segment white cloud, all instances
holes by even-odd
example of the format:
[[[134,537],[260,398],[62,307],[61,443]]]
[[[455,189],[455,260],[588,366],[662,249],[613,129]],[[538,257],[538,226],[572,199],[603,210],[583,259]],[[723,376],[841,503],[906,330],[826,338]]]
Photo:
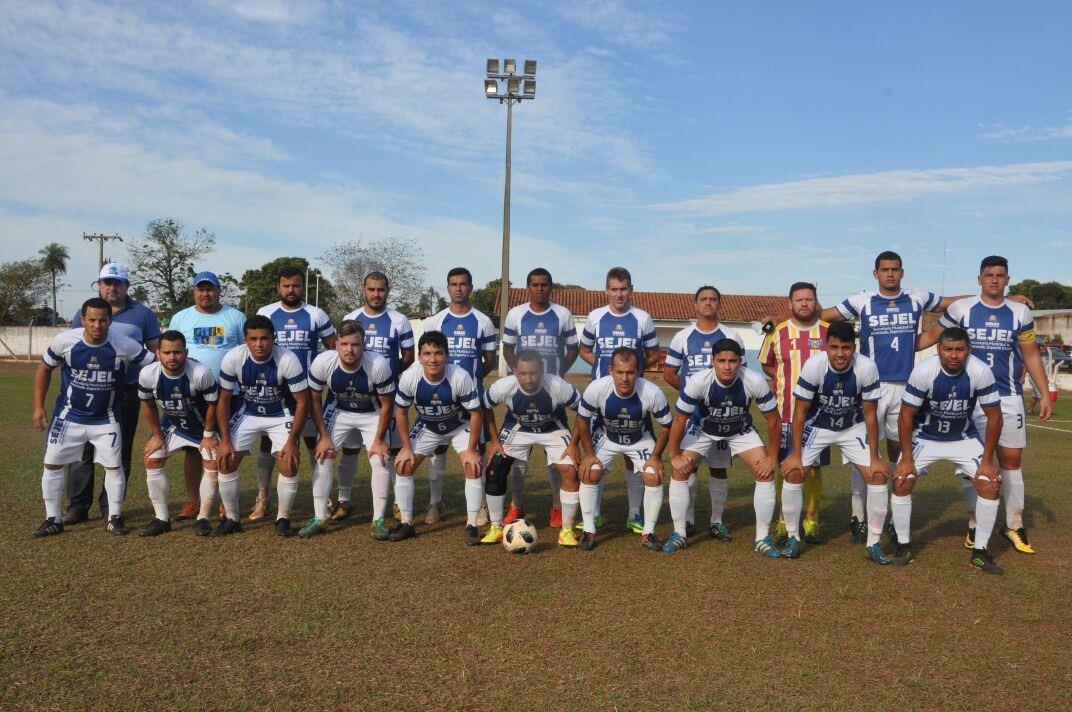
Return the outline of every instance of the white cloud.
[[[990,124],[979,124],[983,132],[978,135],[981,139],[993,141],[1009,142],[1022,141],[1040,141],[1056,139],[1072,139],[1072,114],[1064,123],[1039,127],[1034,127],[1026,125],[1012,126],[1000,123]]]

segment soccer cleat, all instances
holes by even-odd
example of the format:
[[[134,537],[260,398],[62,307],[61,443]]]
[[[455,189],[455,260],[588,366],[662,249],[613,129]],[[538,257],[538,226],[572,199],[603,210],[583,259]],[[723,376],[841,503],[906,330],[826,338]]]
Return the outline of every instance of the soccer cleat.
[[[1036,552],[1029,543],[1027,537],[1025,528],[1021,527],[1015,530],[1006,528],[1002,530],[1002,535],[1012,544],[1016,551],[1027,554],[1033,554]]]
[[[390,536],[390,531],[385,518],[379,518],[372,522],[371,529],[371,535],[374,540],[379,541],[388,541]]]
[[[853,516],[850,523],[850,527],[849,531],[850,535],[850,542],[856,544],[865,543],[866,539],[866,531],[864,523],[859,520],[856,516]]]
[[[964,543],[966,549],[974,549],[976,531],[976,527],[969,527],[966,534]]]
[[[56,521],[50,518],[46,518],[40,526],[30,534],[32,538],[40,538],[58,534],[64,532],[64,523],[61,521]]]
[[[559,507],[552,507],[550,511],[549,527],[557,529],[562,527],[562,509]]]
[[[84,510],[68,509],[62,519],[62,524],[67,525],[73,525],[87,521],[89,517],[88,512]]]
[[[696,527],[694,523],[687,521],[685,529],[686,533],[686,537],[691,537],[695,536],[696,532]]]
[[[326,531],[326,521],[314,516],[304,524],[298,532],[299,538],[310,538]]]
[[[779,547],[784,547],[788,539],[788,532],[784,520],[779,519],[776,525],[774,542],[775,541]]]
[[[909,544],[902,544],[898,543],[895,553],[890,562],[895,566],[904,566],[910,564],[914,557]]]
[[[262,520],[268,516],[268,507],[269,495],[266,493],[261,493],[259,492],[253,509],[248,516],[248,520],[252,522]]]
[[[165,521],[154,517],[143,530],[139,533],[139,537],[151,537],[158,536],[164,533],[171,531],[171,525],[169,521]]]
[[[109,518],[107,526],[107,530],[114,535],[123,536],[129,534],[129,529],[126,528],[122,515],[115,515]]]
[[[805,519],[803,522],[803,541],[810,544],[821,544],[820,533],[820,525],[818,521],[813,521]]]
[[[481,538],[477,526],[473,525],[467,525],[465,528],[466,542],[467,546],[478,546],[481,542]]]
[[[783,558],[795,559],[799,557],[800,551],[800,541],[798,537],[794,536],[787,536],[786,544],[784,546],[781,552]]]
[[[891,542],[897,542],[898,540],[896,530],[894,523],[891,518],[886,527],[885,532],[887,536]]]
[[[412,524],[408,523],[401,523],[390,533],[388,540],[392,542],[402,541],[406,539],[413,538],[417,536],[416,530]]]
[[[199,504],[192,502],[186,502],[175,516],[176,521],[182,521],[190,519],[195,519],[199,513]]]
[[[634,534],[643,534],[644,522],[640,514],[636,514],[627,519],[625,527]]]
[[[219,522],[217,526],[212,532],[211,537],[219,537],[239,533],[242,531],[241,525],[238,521],[223,517]]]
[[[197,518],[194,523],[194,531],[195,535],[203,537],[212,535],[212,528],[208,518]]]
[[[584,551],[592,551],[596,546],[596,535],[592,532],[582,532],[579,542],[579,548]]]
[[[999,575],[1004,574],[1004,570],[996,563],[988,551],[984,549],[973,549],[970,561],[971,566],[984,572]]]
[[[442,503],[434,503],[430,504],[425,516],[425,524],[433,524],[442,520],[443,516],[443,507]]]
[[[484,526],[490,523],[490,516],[488,508],[486,503],[481,505],[481,506],[477,516],[477,526]]]
[[[712,523],[710,527],[710,533],[712,538],[718,540],[727,542],[732,541],[732,536],[728,531],[723,522]]]
[[[602,522],[601,515],[596,515],[594,519],[594,525],[597,532],[602,526]],[[579,519],[574,525],[574,529],[579,532],[583,532],[583,519]]]
[[[642,534],[641,544],[644,548],[655,551],[661,551],[663,548],[663,543],[658,539],[654,533],[647,534]]]
[[[773,544],[770,536],[769,535],[754,543],[753,550],[766,558],[781,558],[782,554]]]
[[[558,538],[558,542],[560,546],[571,547],[578,547],[578,539],[572,528],[561,529]]]
[[[496,524],[492,524],[486,533],[481,539],[479,544],[497,544],[502,542],[503,536],[503,526]]]
[[[517,520],[525,518],[525,511],[523,507],[521,508],[510,506],[502,522],[503,527],[504,526],[508,525]]]
[[[875,543],[865,549],[865,558],[879,565],[889,565],[891,561],[890,557],[886,555],[879,543]]]
[[[687,539],[676,532],[675,532],[663,543],[662,552],[670,554],[675,553],[687,547]]]
[[[276,519],[275,526],[277,535],[284,538],[288,538],[294,536],[296,533],[292,527],[290,519],[286,517],[282,517]]]
[[[342,521],[352,516],[354,509],[353,504],[348,500],[341,500],[330,511],[330,519],[333,521]]]

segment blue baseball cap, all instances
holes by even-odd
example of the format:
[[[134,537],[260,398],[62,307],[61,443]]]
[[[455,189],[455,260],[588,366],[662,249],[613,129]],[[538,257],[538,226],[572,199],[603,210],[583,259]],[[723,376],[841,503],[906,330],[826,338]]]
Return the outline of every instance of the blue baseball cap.
[[[216,274],[210,271],[203,271],[198,273],[194,276],[192,284],[195,286],[203,282],[209,282],[214,286],[219,287],[219,280]]]

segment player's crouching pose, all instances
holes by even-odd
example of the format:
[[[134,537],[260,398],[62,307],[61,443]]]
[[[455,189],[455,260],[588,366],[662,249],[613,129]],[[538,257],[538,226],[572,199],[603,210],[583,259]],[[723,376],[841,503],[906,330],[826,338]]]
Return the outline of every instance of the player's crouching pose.
[[[117,399],[127,368],[151,362],[154,357],[138,343],[118,333],[110,333],[112,311],[108,303],[101,298],[90,298],[81,306],[82,328],[65,331],[55,337],[49,345],[35,374],[33,423],[40,430],[48,429],[42,477],[42,491],[46,512],[45,521],[31,534],[34,538],[62,533],[63,529],[61,508],[67,465],[80,461],[85,443],[91,443],[95,449],[95,460],[105,468],[105,484],[109,505],[108,531],[117,535],[129,534],[120,512],[126,489],[121,460],[121,439]],[[44,402],[50,384],[52,371],[61,368],[61,386],[56,400],[51,423],[47,419]]]
[[[421,336],[418,343],[418,362],[403,373],[399,381],[395,402],[396,426],[401,436],[402,444],[396,462],[395,499],[400,511],[401,523],[390,535],[392,542],[416,536],[413,525],[414,475],[417,468],[441,446],[452,445],[463,466],[467,514],[466,545],[474,546],[480,543],[477,519],[484,497],[481,460],[478,447],[482,424],[481,405],[475,382],[461,367],[448,363],[449,349],[446,337],[439,331],[428,331]],[[408,412],[411,405],[417,410],[417,421],[410,431]]]
[[[675,531],[664,545],[664,552],[673,553],[687,546],[686,525],[690,493],[688,481],[693,470],[723,442],[728,443],[730,456],[737,456],[749,467],[755,478],[754,506],[756,515],[755,551],[768,558],[780,558],[781,554],[769,538],[769,527],[775,508],[774,470],[777,462],[780,430],[780,422],[773,394],[765,378],[742,366],[743,349],[735,340],[724,338],[713,344],[712,367],[690,377],[680,395],[669,441],[673,471],[669,489],[669,500]],[[754,401],[766,419],[768,443],[766,447],[755,429],[749,409]],[[699,432],[685,433],[698,410],[702,418]]]
[[[997,518],[1000,477],[995,460],[995,454],[1003,426],[1001,403],[992,372],[983,361],[971,355],[968,331],[958,327],[944,329],[939,338],[938,354],[923,361],[913,369],[906,387],[898,423],[901,442],[913,444],[902,453],[893,478],[894,485],[891,508],[898,540],[894,563],[900,565],[908,564],[912,557],[909,542],[912,501],[911,494],[917,480],[931,464],[943,460],[950,461],[972,481],[979,496],[976,511],[977,527],[970,565],[991,574],[1002,574],[1003,570],[994,561],[986,549]],[[972,415],[978,404],[986,418],[985,440],[981,442]]]
[[[218,413],[220,433],[218,485],[226,515],[211,535],[220,536],[240,532],[239,494],[240,490],[238,469],[243,459],[263,435],[269,437],[272,453],[278,461],[280,475],[277,482],[278,503],[276,531],[280,537],[290,537],[295,533],[290,523],[290,510],[298,488],[299,441],[309,410],[309,395],[305,373],[297,357],[292,353],[275,345],[275,329],[269,317],[258,315],[248,319],[243,326],[244,343],[228,352],[221,365]],[[237,384],[240,406],[231,416],[232,391]],[[289,395],[296,404],[293,414],[286,403]]]
[[[612,352],[608,375],[595,380],[585,389],[579,408],[572,441],[574,448],[585,454],[580,467],[580,503],[583,521],[583,532],[580,542],[581,550],[592,550],[595,546],[595,513],[597,509],[600,481],[618,455],[628,458],[635,472],[641,473],[644,484],[642,546],[659,552],[663,546],[654,533],[663,498],[663,469],[661,457],[668,441],[672,419],[666,399],[659,387],[640,376],[640,367],[636,349],[620,347]],[[651,421],[652,415],[662,426],[658,438],[654,437]]]
[[[503,522],[506,494],[507,474],[514,460],[528,461],[533,446],[543,446],[548,465],[556,467],[561,478],[560,496],[562,509],[562,523],[559,535],[559,545],[578,546],[573,526],[579,500],[576,453],[570,451],[570,435],[566,410],[577,408],[581,397],[575,388],[559,376],[545,372],[544,359],[536,350],[523,350],[517,356],[513,375],[497,381],[488,388],[483,397],[486,416],[489,420],[488,469],[486,485],[487,498],[492,524],[481,543],[496,543],[502,540],[502,527],[494,522]],[[493,408],[499,404],[505,404],[507,412],[501,431],[496,434]]]
[[[789,536],[782,555],[789,558],[797,558],[800,546],[798,528],[803,499],[802,494],[803,468],[817,464],[821,451],[830,445],[838,445],[846,460],[856,466],[868,484],[866,556],[870,560],[883,566],[890,563],[879,542],[888,508],[887,467],[878,454],[879,433],[877,415],[877,403],[881,396],[877,366],[872,360],[856,352],[855,334],[852,326],[845,322],[836,322],[828,327],[826,351],[811,358],[803,367],[793,394],[797,401],[792,424],[792,452],[782,463],[785,480],[782,495],[782,508]]]
[[[200,511],[194,525],[195,535],[206,536],[212,532],[208,520],[215,495],[217,475],[216,453],[218,446],[215,430],[218,389],[216,378],[211,370],[197,361],[189,359],[184,334],[170,329],[160,336],[156,362],[145,368],[139,374],[139,394],[150,436],[144,450],[147,490],[156,515],[139,536],[156,536],[171,530],[168,508],[169,483],[164,468],[171,453],[182,450],[186,460],[191,460],[201,467],[203,472],[200,484]]]
[[[390,533],[385,518],[390,486],[388,463],[391,456],[388,440],[392,433],[393,404],[396,388],[390,360],[365,349],[365,333],[360,323],[354,320],[345,320],[339,324],[334,350],[318,354],[309,369],[309,384],[312,391],[312,415],[319,438],[316,448],[312,482],[314,515],[298,532],[301,537],[311,537],[325,530],[336,454],[343,448],[366,448],[370,464],[373,511],[372,535],[375,540],[387,541]],[[320,393],[326,389],[329,395],[326,407],[322,406]]]

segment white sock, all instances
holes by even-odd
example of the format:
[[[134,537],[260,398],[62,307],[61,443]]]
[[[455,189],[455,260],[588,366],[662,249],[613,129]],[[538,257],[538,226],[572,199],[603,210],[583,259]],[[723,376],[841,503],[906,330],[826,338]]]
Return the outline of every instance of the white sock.
[[[682,537],[686,537],[686,524],[690,500],[689,480],[683,481],[671,479],[669,486],[669,506],[675,532]]]
[[[962,481],[964,502],[967,515],[969,522],[969,528],[976,528],[976,504],[978,499],[978,495],[973,480],[965,478]]]
[[[41,487],[47,518],[57,522],[61,521],[62,498],[66,483],[66,467],[56,470],[43,469]]]
[[[631,519],[640,513],[643,500],[645,496],[645,487],[643,477],[633,470],[627,470],[627,489],[629,508],[629,518]]]
[[[770,523],[774,513],[776,501],[776,490],[774,481],[755,482],[754,497],[754,507],[756,519],[756,526],[755,541],[759,541],[768,536]],[[721,480],[726,482],[728,486],[728,480]]]
[[[596,486],[598,489],[598,494],[595,505],[594,512],[594,517],[599,517],[601,513],[601,507],[605,486],[608,478],[604,475],[599,481]]]
[[[728,495],[728,479],[718,479],[711,477],[709,481],[709,492],[711,504],[711,515],[710,520],[711,524],[720,523],[722,520]],[[769,525],[770,516],[765,523]]]
[[[643,499],[644,523],[643,534],[653,534],[657,523],[662,503],[664,492],[662,485],[655,486],[645,486]]]
[[[370,461],[371,473],[371,488],[373,504],[373,520],[385,518],[386,515],[391,486],[391,476],[386,466],[382,464],[378,456],[373,456]]]
[[[525,479],[527,475],[528,465],[528,461],[517,459],[512,463],[510,474],[510,487],[511,501],[513,505],[520,508],[524,508],[525,496]],[[488,499],[489,511],[491,506],[490,495]]]
[[[506,494],[501,495],[486,495],[486,500],[488,507],[490,524],[497,524],[501,525],[504,518],[506,502]]]
[[[240,487],[239,478],[239,474],[236,472],[229,474],[219,473],[217,479],[221,500],[225,509],[225,514],[227,518],[236,522],[240,521],[239,500]]]
[[[561,483],[561,476],[556,465],[548,463],[547,470],[549,486],[552,498],[552,508],[562,508],[562,502],[560,497]]]
[[[595,533],[595,520],[598,500],[599,498],[599,485],[581,483],[579,488],[578,499],[582,515],[583,527],[584,532]]]
[[[868,530],[866,542],[867,547],[879,543],[889,508],[888,501],[889,494],[885,484],[867,486],[867,512]]]
[[[910,525],[912,509],[912,495],[899,495],[893,494],[890,498],[890,507],[892,518],[897,535],[898,544],[908,544],[910,541]]]
[[[146,469],[147,490],[157,519],[164,521],[169,521],[168,508],[169,482],[164,469]]]
[[[998,500],[991,500],[979,498],[977,504],[976,514],[977,518],[977,527],[974,548],[979,549],[986,549],[991,535],[995,526],[999,504]]]
[[[414,478],[411,476],[402,476],[400,475],[396,477],[394,487],[394,496],[399,508],[402,523],[412,524],[413,516],[413,508],[415,487]]]
[[[479,511],[484,500],[484,486],[483,477],[466,478],[464,486],[467,514],[467,525],[472,526],[476,526]]]
[[[866,501],[868,490],[868,486],[864,478],[855,465],[851,469],[851,479],[850,483],[851,497],[851,506],[852,516],[862,523],[866,520]]]
[[[258,451],[255,470],[256,470],[257,479],[259,492],[265,492],[269,490],[271,483],[271,476],[275,462],[275,457],[269,452],[264,452]]]
[[[325,459],[322,463],[314,460],[312,468],[312,495],[314,511],[314,516],[322,521],[328,518],[328,505],[333,477],[332,471],[335,459]]]
[[[446,455],[445,454],[434,454],[429,460],[428,474],[429,478],[430,500],[431,504],[442,504],[446,464]]]
[[[277,519],[289,518],[292,505],[297,493],[298,487],[298,475],[286,476],[279,472],[277,479],[277,497],[278,501],[277,514]]]
[[[695,523],[695,512],[698,490],[698,474],[695,472],[688,477],[687,483],[689,490],[689,501],[687,509],[687,513],[685,518],[687,522]]]
[[[796,483],[784,482],[782,489],[782,512],[788,535],[799,539],[799,524],[803,503],[803,483]]]
[[[109,508],[109,518],[116,516],[121,515],[123,502],[125,495],[126,482],[121,465],[118,469],[105,469],[105,488],[107,496]]]
[[[208,519],[211,517],[217,486],[218,470],[212,470],[204,469],[199,488],[199,492],[200,508],[198,516],[199,519]]]
[[[1023,511],[1025,504],[1025,489],[1022,470],[1013,470],[999,469],[1002,477],[1001,488],[1001,495],[1005,503],[1005,518],[1006,528],[1014,530],[1023,527]]]
[[[559,491],[560,506],[562,510],[562,529],[564,530],[572,528],[575,522],[576,512],[579,501],[579,492],[568,492],[563,489]]]
[[[343,453],[339,459],[337,470],[338,485],[337,496],[339,501],[350,501],[352,496],[352,491],[359,465],[358,460],[359,452],[351,455]]]

